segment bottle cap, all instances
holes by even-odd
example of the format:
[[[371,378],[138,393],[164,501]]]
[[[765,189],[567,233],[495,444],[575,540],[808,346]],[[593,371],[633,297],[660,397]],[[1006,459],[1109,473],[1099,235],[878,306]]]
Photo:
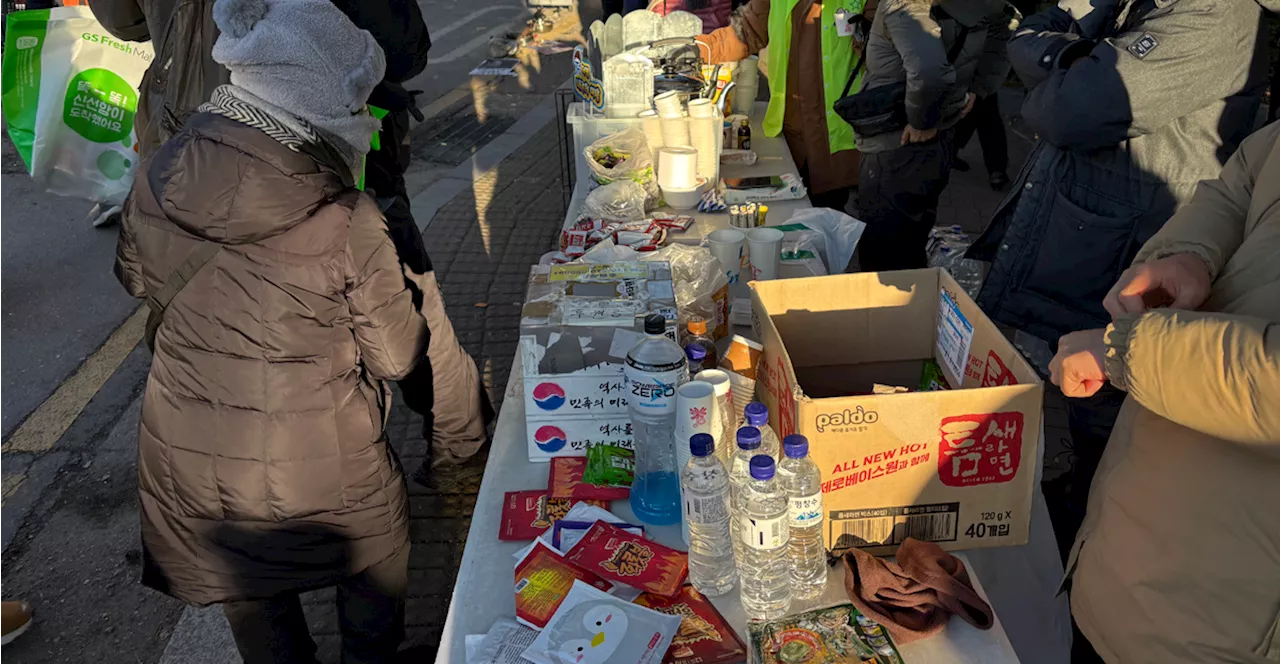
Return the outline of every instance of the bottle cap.
[[[688,332],[694,335],[705,335],[707,330],[707,321],[700,317],[693,317],[688,320],[687,327]]]
[[[714,452],[715,444],[712,434],[700,433],[692,436],[690,440],[690,449],[693,456],[698,457],[704,457],[709,456]]]
[[[805,436],[797,434],[793,434],[786,437],[783,441],[783,446],[785,454],[788,458],[797,459],[803,458],[808,454],[809,442]]]
[[[685,351],[687,358],[692,362],[700,362],[705,359],[707,353],[705,349],[699,345],[692,343],[686,346]]]
[[[762,438],[760,430],[753,426],[744,426],[737,431],[737,440],[739,448],[746,450],[752,450],[760,447]]]
[[[768,409],[765,405],[759,402],[752,402],[745,408],[744,412],[747,423],[755,427],[759,427],[767,424],[769,417]]]
[[[773,478],[775,474],[775,463],[773,458],[767,455],[757,455],[752,457],[749,465],[751,478],[758,480],[769,480]]]
[[[651,313],[646,316],[644,320],[644,332],[647,334],[664,334],[666,326],[666,320],[663,315]]]

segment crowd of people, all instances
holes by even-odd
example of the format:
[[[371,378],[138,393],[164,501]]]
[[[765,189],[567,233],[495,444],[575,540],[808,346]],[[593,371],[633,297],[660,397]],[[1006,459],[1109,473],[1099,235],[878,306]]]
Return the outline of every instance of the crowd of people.
[[[1255,128],[1267,77],[1266,13],[1280,10],[1278,0],[1068,0],[1042,7],[991,0],[748,0],[654,0],[651,11],[686,9],[705,14],[704,57],[714,64],[768,50],[770,100],[763,131],[784,136],[815,205],[855,210],[868,227],[858,249],[858,270],[923,268],[926,242],[952,169],[968,169],[956,151],[977,133],[992,188],[1009,192],[968,256],[991,264],[978,303],[997,323],[1057,342],[1050,378],[1068,399],[1074,465],[1046,494],[1064,559],[1076,633],[1074,662],[1258,662],[1280,660],[1280,123]],[[409,538],[406,482],[384,431],[396,380],[407,405],[423,415],[432,458],[414,477],[433,484],[482,470],[476,462],[493,416],[474,364],[453,333],[404,184],[414,94],[402,84],[425,69],[431,39],[415,0],[217,0],[210,5],[172,0],[94,0],[89,4],[105,28],[123,40],[152,40],[158,57],[142,82],[138,122],[143,163],[123,215],[115,273],[128,291],[151,306],[147,340],[154,352],[138,436],[145,584],[192,604],[221,604],[246,663],[313,661],[315,651],[297,594],[335,585],[345,662],[391,662],[403,633]],[[1038,139],[1026,163],[1011,180],[998,96],[1012,69],[1027,90],[1021,117]],[[6,624],[12,612],[29,623],[28,607],[5,603]]]

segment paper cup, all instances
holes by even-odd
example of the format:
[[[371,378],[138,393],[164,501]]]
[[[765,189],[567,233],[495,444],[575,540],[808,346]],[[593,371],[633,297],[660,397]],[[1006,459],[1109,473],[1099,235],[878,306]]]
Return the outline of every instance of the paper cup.
[[[720,262],[730,284],[736,283],[739,279],[741,270],[745,236],[742,232],[735,230],[724,229],[714,231],[708,235],[709,247],[712,253]]]
[[[714,387],[709,383],[695,380],[686,383],[676,390],[676,416],[675,453],[677,474],[682,473],[692,456],[690,442],[693,435],[703,433],[710,434],[715,438],[720,426],[717,416],[717,402]],[[682,519],[682,534],[687,545],[689,541],[687,520]]]
[[[748,243],[752,273],[755,280],[772,280],[777,278],[779,268],[781,243],[784,235],[783,231],[773,228],[762,227],[748,230],[745,234]]]
[[[658,95],[654,98],[654,102],[657,113],[663,117],[680,117],[685,114],[684,105],[681,97],[679,93],[674,91],[669,91]]]
[[[688,120],[683,117],[667,117],[665,116],[660,119],[662,139],[665,147],[689,147],[691,143]]]
[[[655,154],[665,146],[661,130],[661,122],[658,113],[654,110],[650,109],[639,113],[638,116],[641,120],[643,132],[646,138],[651,154]]]
[[[698,184],[698,175],[697,170],[698,153],[693,147],[664,147],[656,152],[658,168],[657,173],[659,185],[664,188],[677,189],[695,189]]]
[[[695,380],[711,384],[715,392],[716,400],[716,412],[714,417],[721,422],[722,435],[716,438],[716,456],[728,467],[733,456],[736,421],[733,416],[732,391],[732,382],[728,372],[717,369],[709,369],[700,372],[695,376]]]
[[[717,149],[717,133],[719,129],[720,121],[714,118],[693,117],[689,119],[690,137],[692,146],[697,152],[697,175],[710,181],[716,179],[716,173],[719,163],[719,153]]]
[[[715,108],[714,104],[710,99],[700,98],[690,100],[688,104],[688,111],[690,116],[698,118],[712,118]]]

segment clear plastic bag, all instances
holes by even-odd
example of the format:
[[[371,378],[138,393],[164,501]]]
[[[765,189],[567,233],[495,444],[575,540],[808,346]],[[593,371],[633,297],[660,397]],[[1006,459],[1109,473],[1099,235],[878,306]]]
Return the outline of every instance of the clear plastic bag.
[[[584,157],[590,171],[591,181],[596,185],[604,185],[625,180],[633,181],[643,187],[650,204],[656,205],[660,194],[655,174],[653,157],[644,134],[636,128],[631,128],[600,138],[584,149]]]
[[[583,216],[600,219],[622,221],[639,221],[645,219],[645,209],[647,194],[642,186],[630,180],[621,180],[598,187],[588,194],[583,206]]]
[[[713,323],[708,330],[714,338],[726,336],[728,327],[728,281],[717,260],[707,248],[676,244],[672,244],[651,252],[638,252],[627,247],[619,247],[610,241],[603,241],[587,252],[580,260],[589,263],[607,263],[632,260],[669,262],[675,296],[682,329],[691,316],[700,316]]]
[[[948,271],[971,298],[976,298],[983,282],[983,264],[979,261],[965,258],[964,255],[971,243],[969,236],[957,225],[946,227],[936,227],[931,230],[926,249],[928,257],[928,262],[931,267],[940,267]]]
[[[822,232],[824,239],[828,272],[834,274],[843,273],[851,260],[857,245],[866,227],[865,223],[841,212],[827,208],[808,208],[796,212],[787,223],[792,224],[801,224],[815,231]]]

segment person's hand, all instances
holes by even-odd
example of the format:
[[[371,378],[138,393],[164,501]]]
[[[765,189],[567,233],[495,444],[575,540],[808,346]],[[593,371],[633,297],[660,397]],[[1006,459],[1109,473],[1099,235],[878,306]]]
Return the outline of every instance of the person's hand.
[[[1178,309],[1193,310],[1201,306],[1208,297],[1211,287],[1210,271],[1206,263],[1198,256],[1188,253],[1181,253],[1131,267],[1125,271],[1104,299],[1104,308],[1115,318],[1125,314],[1142,313],[1152,308],[1165,306]]]
[[[1103,363],[1106,350],[1103,328],[1070,333],[1060,338],[1057,353],[1049,365],[1052,383],[1060,387],[1065,396],[1078,398],[1089,397],[1098,392],[1107,380]]]
[[[970,92],[966,94],[966,100],[961,115],[962,118],[966,117],[972,110],[976,102],[977,98],[975,93]]]
[[[901,144],[905,146],[911,143],[919,143],[929,141],[936,137],[938,129],[934,128],[921,130],[908,125],[904,128],[901,140]]]

